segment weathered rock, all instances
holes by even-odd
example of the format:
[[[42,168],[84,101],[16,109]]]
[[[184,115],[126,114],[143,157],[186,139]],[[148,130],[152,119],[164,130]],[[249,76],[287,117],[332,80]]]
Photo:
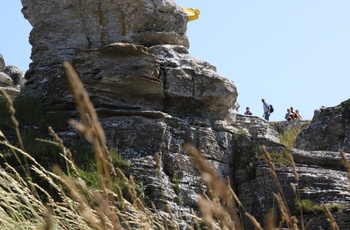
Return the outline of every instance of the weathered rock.
[[[271,127],[259,118],[248,116],[237,115],[237,121],[241,123],[238,127],[244,128],[234,133],[234,147],[233,154],[234,176],[232,180],[240,200],[246,211],[253,215],[261,223],[263,223],[265,215],[271,210],[278,212],[278,206],[272,195],[282,192],[292,215],[300,216],[295,204],[297,197],[290,185],[292,184],[296,187],[298,194],[300,200],[308,200],[314,203],[315,206],[326,205],[330,207],[337,206],[340,210],[334,213],[338,223],[342,223],[340,230],[347,227],[350,219],[341,213],[350,213],[350,182],[340,160],[340,154],[336,152],[324,151],[304,151],[296,149],[288,149],[277,142],[273,143],[274,137],[262,139],[262,136],[254,135],[248,130],[253,130],[253,133],[260,129],[260,132],[267,134]],[[311,223],[308,229],[329,229],[329,224],[325,218],[323,211],[316,213],[304,213],[304,220],[318,219]],[[275,161],[275,169],[278,180],[278,182],[274,180],[270,173],[270,169],[265,162],[263,155],[259,148],[264,145]],[[295,164],[295,172],[289,163],[287,156],[289,153],[293,156]],[[250,221],[244,218],[244,225],[247,229],[254,228]],[[295,176],[297,171],[298,177]],[[350,154],[346,154],[349,158]]]
[[[334,107],[323,107],[315,111],[315,114],[311,124],[308,128],[302,131],[297,138],[296,143],[297,148],[311,151],[316,150],[320,150],[337,151],[341,149],[346,152],[350,152],[350,134],[348,131],[350,128],[350,100],[348,100],[343,102],[339,105]]]
[[[148,53],[148,49],[143,46],[124,43],[114,43],[97,50],[78,50],[76,57],[73,62],[74,65],[92,98],[95,106],[98,108],[103,107],[107,110],[113,111],[113,109],[144,110],[164,110],[164,100],[163,83],[159,78],[159,67],[154,56]],[[108,66],[112,68],[105,68]]]
[[[265,140],[271,142],[279,143],[278,134],[278,132],[270,126],[267,122],[263,122],[261,118],[254,116],[248,116],[236,114],[236,120],[237,124],[235,124],[235,125],[240,128],[239,133],[244,134],[246,134],[250,136],[250,138],[255,139]]]
[[[0,54],[0,72],[3,72],[5,66],[5,62],[3,57],[1,53]]]
[[[175,174],[179,174],[176,177],[181,181],[181,174],[190,176],[195,174],[193,163],[184,151],[183,146],[186,143],[191,143],[198,147],[203,153],[207,157],[214,161],[219,162],[221,166],[233,164],[230,154],[232,146],[230,141],[232,137],[229,131],[219,127],[208,120],[196,118],[180,119],[168,116],[156,119],[141,116],[127,116],[115,117],[103,119],[102,123],[108,136],[112,135],[118,143],[118,150],[128,159],[133,159],[151,155],[158,153],[165,162],[163,162],[164,171],[171,177]],[[229,174],[223,175],[228,176]]]
[[[116,147],[121,154],[132,163],[128,173],[145,184],[148,198],[161,210],[165,203],[170,205],[176,216],[197,206],[197,195],[206,192],[198,170],[183,148],[184,143],[194,143],[209,158],[224,178],[232,174],[231,141],[233,132],[227,128],[234,119],[237,94],[234,84],[216,73],[216,68],[208,63],[194,58],[188,53],[188,41],[185,35],[187,19],[183,11],[172,1],[136,1],[131,5],[127,0],[116,3],[90,0],[83,4],[70,1],[59,1],[35,3],[23,0],[23,12],[33,26],[30,41],[33,46],[32,58],[33,62],[27,74],[28,81],[23,94],[41,100],[48,111],[75,110],[74,102],[61,67],[61,62],[65,60],[72,62],[90,96],[100,117],[100,121],[108,137],[113,137],[107,144]],[[63,132],[59,135],[70,143],[76,138],[70,133]],[[160,170],[156,164],[155,155],[160,155]]]
[[[185,47],[181,46],[174,46],[167,45],[163,46],[154,46],[150,48],[150,53],[154,54],[160,64],[161,77],[164,83],[165,103],[166,104],[165,111],[172,115],[182,117],[190,116],[203,117],[214,119],[233,119],[236,107],[237,91],[235,85],[227,79],[218,75],[215,67],[206,62],[193,58]]]
[[[130,161],[132,165],[125,171],[146,186],[147,201],[153,202],[160,211],[168,204],[177,219],[184,215],[189,215],[192,208],[196,210],[198,196],[206,192],[206,188],[196,165],[183,147],[187,142],[195,145],[214,167],[222,178],[228,177],[246,210],[255,216],[262,224],[268,209],[276,207],[273,196],[280,189],[270,175],[270,170],[262,157],[262,147],[283,162],[276,166],[276,171],[289,206],[295,215],[299,215],[293,207],[295,195],[290,188],[290,183],[296,184],[302,199],[309,199],[319,205],[336,203],[344,206],[343,213],[348,213],[349,197],[349,182],[339,163],[339,158],[334,151],[335,146],[346,146],[348,127],[344,116],[348,116],[347,106],[327,112],[321,112],[317,119],[328,117],[326,124],[345,129],[337,133],[333,130],[318,139],[305,132],[303,138],[311,141],[332,140],[326,145],[318,145],[316,149],[333,151],[304,151],[288,148],[279,142],[278,133],[264,120],[258,117],[236,115],[237,101],[237,90],[234,83],[218,75],[214,66],[206,62],[193,58],[188,52],[188,41],[185,35],[187,19],[183,11],[172,0],[138,0],[133,2],[122,0],[109,2],[98,0],[77,1],[69,0],[36,1],[22,0],[24,14],[33,26],[30,41],[33,46],[31,58],[33,62],[25,76],[29,79],[22,94],[41,100],[49,112],[64,111],[73,111],[72,116],[76,118],[74,102],[61,67],[63,61],[72,62],[95,106],[106,134],[109,146],[117,149],[122,156]],[[66,143],[75,144],[83,138],[68,128],[58,134]],[[295,181],[295,172],[286,163],[286,153],[293,154],[300,179]],[[326,217],[316,214],[317,221],[309,229],[327,228]],[[334,214],[344,230],[350,219],[339,213]],[[243,219],[245,229],[251,229],[250,221]],[[322,132],[318,129],[311,135],[319,136]]]
[[[24,81],[25,83],[24,76],[24,72],[20,70],[16,67],[12,65],[5,66],[5,62],[1,54],[0,55],[0,88],[4,89],[7,93],[12,99],[16,98],[20,93],[21,88],[24,86]],[[2,100],[2,96],[0,94],[0,100]]]
[[[182,9],[171,1],[159,1],[151,4],[147,1],[137,1],[131,6],[127,3],[121,2],[108,4],[95,0],[82,4],[71,1],[59,1],[48,4],[45,0],[40,7],[36,4],[23,0],[23,13],[33,26],[31,34],[31,43],[33,47],[32,58],[33,62],[26,76],[29,80],[23,94],[39,99],[49,108],[59,110],[66,109],[72,109],[73,104],[59,63],[65,60],[71,61],[75,66],[99,111],[110,114],[114,110],[126,109],[131,110],[147,110],[151,109],[163,111],[176,116],[202,116],[214,119],[219,119],[232,117],[234,113],[237,94],[234,84],[218,75],[214,67],[205,62],[196,60],[187,53],[188,41],[185,35],[187,19]],[[46,15],[46,21],[41,20],[36,15]],[[65,9],[64,14],[60,13],[59,9]],[[107,70],[106,66],[113,66],[111,69]],[[32,74],[36,78],[29,78]],[[149,50],[146,46],[152,46]],[[124,18],[125,14],[130,17]]]
[[[289,121],[283,121],[276,124],[276,130],[280,133],[288,131],[297,130],[301,130],[306,128],[310,125],[310,121],[308,120],[293,120]]]
[[[212,122],[208,119],[191,118],[183,119],[172,117],[167,114],[159,112],[139,112],[115,116],[117,115],[106,117],[100,119],[106,133],[108,145],[115,147],[124,158],[130,160],[131,164],[126,170],[127,174],[133,175],[136,180],[145,186],[146,201],[152,202],[161,210],[166,203],[179,219],[185,213],[190,213],[191,209],[197,210],[197,202],[198,196],[204,194],[206,190],[197,166],[185,150],[183,146],[187,143],[191,143],[198,147],[218,171],[223,178],[230,177],[233,173],[231,165],[233,160],[231,153],[232,149],[232,131],[229,124]],[[63,138],[66,143],[76,142],[78,135],[70,132],[58,132],[59,136]]]
[[[25,81],[24,76],[24,72],[19,69],[15,66],[11,65],[6,65],[4,69],[4,73],[6,73],[12,79],[13,83],[13,85],[17,87],[18,88],[22,88],[24,85]]]
[[[70,0],[57,1],[49,1],[41,0],[34,3],[32,1],[22,0],[23,7],[22,11],[33,27],[30,38],[30,42],[33,46],[31,58],[33,62],[27,75],[28,79],[35,71],[35,78],[39,77],[38,72],[42,72],[43,76],[50,68],[61,65],[63,61],[72,61],[76,49],[87,49],[100,48],[106,45],[118,42],[122,42],[131,43],[139,45],[150,46],[158,44],[174,44],[183,45],[188,47],[188,40],[185,34],[187,26],[187,19],[184,11],[171,0],[161,1],[138,0],[133,2],[125,1],[108,2],[99,0],[90,0],[82,2]]]
[[[12,86],[14,85],[13,81],[10,76],[3,72],[0,72],[0,86],[4,87],[5,86]]]

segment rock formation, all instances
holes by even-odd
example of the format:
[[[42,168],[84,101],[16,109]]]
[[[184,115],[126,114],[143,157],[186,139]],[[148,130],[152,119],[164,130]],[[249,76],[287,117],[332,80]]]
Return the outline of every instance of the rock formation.
[[[285,153],[292,153],[300,179],[296,182],[292,168],[282,164],[277,166],[277,172],[290,207],[294,207],[295,194],[290,190],[290,182],[294,183],[299,190],[302,199],[309,199],[318,204],[341,204],[343,212],[334,214],[337,221],[343,226],[349,226],[349,181],[339,162],[339,156],[334,148],[342,135],[335,136],[335,141],[325,143],[321,148],[314,149],[298,142],[304,150],[288,148],[280,143],[277,131],[261,118],[236,114],[237,102],[237,91],[234,83],[218,75],[214,66],[204,61],[193,58],[188,52],[189,43],[186,35],[187,19],[182,9],[171,0],[138,0],[131,2],[122,0],[109,2],[98,0],[77,1],[67,0],[36,1],[22,0],[23,7],[22,11],[33,27],[29,40],[33,47],[30,67],[26,74],[27,83],[21,94],[42,101],[48,111],[69,111],[74,118],[76,113],[73,98],[69,90],[61,67],[63,61],[71,62],[79,74],[95,106],[111,147],[117,147],[118,151],[132,163],[127,172],[146,185],[146,196],[161,210],[167,203],[178,218],[184,213],[190,213],[191,208],[197,209],[197,195],[207,192],[196,166],[183,148],[183,144],[191,143],[198,147],[203,154],[215,167],[222,178],[228,177],[247,211],[254,215],[261,223],[269,209],[276,209],[273,193],[279,190],[271,177],[266,163],[262,160],[260,146],[265,146],[268,151],[283,157]],[[323,214],[311,215],[318,220],[313,222],[310,229],[330,228]],[[58,133],[66,142],[79,140],[79,135],[65,130]],[[323,126],[317,123],[322,113],[312,121],[310,128]],[[244,218],[243,223],[247,229],[251,229],[249,221]],[[158,157],[161,160],[159,173],[157,166]],[[331,120],[340,113],[334,111]],[[305,215],[305,220],[309,220],[310,216]]]
[[[5,65],[5,62],[3,57],[1,53],[0,54],[0,88],[4,89],[13,99],[19,95],[20,93],[21,88],[23,87],[25,82],[24,77],[24,72],[20,70],[15,66],[11,65]]]
[[[244,130],[234,135],[234,177],[235,186],[240,199],[247,211],[261,221],[270,209],[274,210],[273,205],[276,201],[271,194],[280,190],[271,176],[269,167],[261,160],[261,153],[258,147],[264,145],[270,153],[279,159],[276,164],[276,172],[284,194],[291,212],[295,215],[299,212],[296,206],[295,201],[297,196],[293,191],[291,184],[297,189],[300,200],[308,200],[314,202],[315,205],[325,205],[329,207],[340,207],[341,210],[332,214],[339,225],[341,229],[347,229],[349,225],[350,199],[349,179],[341,163],[341,158],[339,152],[323,151],[325,150],[306,151],[294,148],[290,149],[284,146],[276,141],[277,136],[274,130],[267,124],[259,118],[250,116],[237,115],[236,124]],[[308,229],[330,229],[329,224],[325,217],[323,212],[311,212],[303,212],[303,216],[305,223],[312,221]],[[285,121],[278,125],[280,129],[298,125],[299,121],[291,122]],[[309,127],[316,126],[322,127],[324,123],[320,122],[316,116]],[[295,171],[287,159],[288,153],[293,156],[295,164]],[[246,221],[246,226],[248,230],[254,228]],[[298,180],[296,179],[295,172],[298,172]],[[350,154],[346,154],[349,160]]]
[[[61,67],[63,61],[72,62],[76,57],[76,51],[85,50],[101,49],[109,44],[112,48],[106,48],[100,52],[115,52],[119,59],[115,57],[113,65],[122,65],[129,62],[130,68],[124,67],[138,72],[139,64],[150,62],[153,57],[147,56],[147,50],[142,51],[142,46],[147,47],[162,44],[182,45],[188,47],[188,40],[185,35],[187,20],[184,11],[172,1],[150,1],[138,0],[131,3],[127,1],[103,1],[99,0],[77,1],[68,0],[48,2],[44,0],[37,1],[34,5],[32,1],[23,0],[23,13],[33,27],[30,37],[30,42],[33,46],[31,56],[32,62],[25,76],[28,80],[26,94],[44,101],[46,105],[57,109],[57,104],[67,104],[66,98],[60,96],[68,94],[64,87],[65,83],[62,78]],[[140,76],[133,72],[134,77],[142,78],[146,74],[150,74],[147,78],[159,78],[158,73],[144,73]],[[123,43],[124,50],[112,49],[117,46],[111,44],[119,42]],[[119,62],[123,52],[130,53],[127,60]],[[127,80],[131,74],[121,73],[114,73]],[[150,71],[156,70],[156,63],[150,64]],[[136,58],[140,58],[140,63],[132,63]],[[95,69],[95,71],[102,71],[99,76],[104,76],[102,69]],[[147,80],[156,84],[158,80],[153,79]],[[139,45],[138,48],[130,46],[126,44]],[[96,66],[104,69],[105,66]]]
[[[315,112],[312,124],[299,135],[296,141],[296,147],[302,149],[311,151],[314,150],[333,151],[337,151],[341,149],[346,152],[350,152],[350,119],[350,100],[348,100],[343,102],[339,105],[334,107],[323,107],[315,111]]]

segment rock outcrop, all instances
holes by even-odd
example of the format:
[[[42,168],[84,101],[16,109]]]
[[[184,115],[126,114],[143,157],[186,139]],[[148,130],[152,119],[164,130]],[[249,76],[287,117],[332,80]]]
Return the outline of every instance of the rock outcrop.
[[[301,149],[308,150],[339,151],[337,150],[341,149],[346,152],[350,152],[350,100],[347,100],[338,105],[334,107],[323,107],[315,111],[313,119],[312,124],[299,135],[296,141],[296,147]]]
[[[147,47],[166,44],[189,46],[188,40],[185,34],[187,26],[187,19],[184,11],[171,0],[167,1],[152,1],[138,0],[131,3],[127,1],[103,1],[99,0],[77,1],[67,0],[50,2],[42,0],[34,2],[26,0],[22,0],[23,7],[22,12],[33,27],[30,37],[30,42],[33,46],[31,56],[32,62],[26,74],[28,80],[26,94],[44,101],[46,105],[54,107],[58,104],[65,104],[65,98],[57,97],[56,93],[57,86],[61,87],[66,84],[60,71],[63,61],[72,62],[78,50],[100,49],[108,45],[119,42]],[[122,60],[116,58],[114,64],[122,65],[132,60],[130,58],[139,56],[145,62],[149,61],[147,55],[124,49],[118,52],[131,52],[128,60],[117,63]],[[137,63],[130,67],[137,71]],[[158,73],[151,73],[153,78]],[[123,53],[117,54],[120,58]],[[110,53],[114,51],[109,49]]]
[[[146,185],[146,196],[161,210],[167,203],[178,217],[184,212],[189,214],[197,205],[197,195],[205,192],[206,188],[200,178],[200,174],[183,147],[183,143],[192,143],[199,147],[220,171],[223,178],[231,175],[232,130],[230,124],[235,118],[237,91],[234,83],[218,75],[214,66],[206,62],[192,57],[188,51],[188,41],[186,36],[187,18],[182,9],[172,1],[135,1],[132,6],[126,1],[108,2],[96,0],[78,3],[74,1],[41,1],[40,4],[23,0],[23,13],[33,27],[30,38],[33,47],[31,57],[33,61],[26,74],[27,84],[21,95],[34,98],[44,103],[46,110],[51,112],[60,111],[68,111],[75,117],[75,105],[61,67],[63,61],[71,62],[80,76],[98,113],[102,125],[109,140],[109,145],[117,148],[121,154],[132,162],[128,172]],[[79,135],[63,131],[58,133],[68,144],[79,139]],[[161,158],[161,173],[156,166],[156,155]],[[177,192],[174,182],[175,178],[181,190]]]
[[[292,214],[298,216],[299,209],[297,207],[296,202],[297,198],[302,201],[309,201],[313,203],[315,208],[324,205],[331,208],[337,207],[339,210],[333,213],[335,220],[340,225],[340,229],[348,229],[350,222],[348,216],[350,212],[350,198],[349,179],[341,163],[341,158],[339,152],[323,151],[305,151],[294,148],[290,149],[276,141],[277,136],[275,131],[261,119],[257,117],[237,115],[237,122],[245,131],[234,134],[234,177],[235,187],[240,199],[246,210],[262,222],[267,212],[271,210],[277,212],[276,203],[272,195],[274,193],[280,193],[279,183],[290,210]],[[303,216],[305,223],[311,221],[308,229],[329,229],[329,224],[322,211],[304,211]],[[264,161],[259,147],[264,145],[275,160],[276,173],[278,178],[278,184],[271,175],[270,169]],[[288,129],[292,126],[297,126],[300,121],[292,122],[287,121],[277,125],[281,127]],[[289,154],[293,157],[295,166],[291,164],[287,157]],[[245,221],[245,226],[249,229],[254,229],[249,221]],[[296,189],[297,193],[294,192],[292,186]],[[350,154],[346,154],[349,160]],[[300,122],[300,126],[305,122]]]
[[[5,61],[1,53],[0,54],[0,88],[4,89],[13,99],[19,95],[21,89],[24,85],[25,81],[24,76],[24,72],[20,70],[15,66],[11,65],[5,65]]]
[[[295,195],[290,188],[290,182],[297,186],[301,199],[310,199],[317,205],[340,204],[343,210],[334,214],[344,230],[349,226],[349,181],[339,162],[339,157],[334,148],[341,142],[345,148],[345,132],[331,136],[332,140],[315,149],[304,144],[300,139],[311,140],[306,131],[301,133],[297,144],[301,149],[290,149],[280,143],[277,131],[260,117],[236,115],[237,103],[237,90],[234,83],[218,75],[214,66],[206,62],[192,57],[188,52],[188,40],[186,36],[187,19],[182,9],[171,0],[158,0],[116,1],[109,2],[98,0],[79,1],[67,0],[36,1],[22,0],[24,14],[33,27],[29,41],[33,45],[30,68],[26,73],[27,83],[21,95],[41,100],[49,112],[68,111],[76,119],[76,114],[74,102],[61,67],[63,61],[71,62],[79,74],[99,115],[100,121],[105,130],[109,146],[117,148],[120,153],[132,163],[127,173],[146,184],[147,200],[153,202],[160,211],[165,204],[169,205],[177,218],[197,207],[198,194],[204,194],[206,190],[197,167],[183,148],[184,143],[194,143],[224,179],[228,177],[247,211],[254,215],[262,223],[269,209],[278,209],[272,195],[280,190],[270,175],[270,170],[262,157],[260,146],[265,146],[266,150],[278,156],[282,161],[277,168],[278,176],[289,205],[295,215],[299,215],[294,206]],[[309,229],[330,228],[323,214],[313,214],[314,221]],[[82,141],[78,134],[71,132],[68,127],[58,134],[68,143]],[[331,109],[329,123],[343,129],[347,127],[336,118],[341,110]],[[286,153],[295,157],[295,168],[299,173],[299,180],[295,180],[295,171],[286,165]],[[314,118],[309,130],[314,126],[319,131],[325,122]],[[249,220],[243,219],[246,229],[251,229]],[[324,136],[315,142],[325,140]],[[305,214],[305,221],[311,217]]]

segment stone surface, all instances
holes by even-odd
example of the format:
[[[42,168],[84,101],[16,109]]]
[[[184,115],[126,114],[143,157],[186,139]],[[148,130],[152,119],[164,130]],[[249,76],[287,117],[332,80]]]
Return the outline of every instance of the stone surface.
[[[237,91],[233,83],[217,74],[215,67],[206,62],[195,59],[188,54],[188,40],[185,34],[187,26],[187,18],[182,9],[172,1],[147,1],[141,0],[134,2],[132,6],[126,1],[106,3],[102,1],[91,0],[83,4],[68,0],[49,2],[43,1],[39,4],[24,0],[22,11],[33,27],[31,34],[30,41],[33,46],[32,58],[33,62],[26,74],[27,82],[23,94],[40,100],[51,110],[68,110],[73,108],[72,98],[69,92],[60,64],[65,60],[73,63],[90,93],[94,103],[101,114],[109,114],[123,110],[152,110],[163,111],[173,115],[184,117],[189,116],[200,116],[216,119],[231,118],[234,114],[236,103]],[[46,15],[44,21],[38,15]],[[65,9],[62,14],[58,9]]]
[[[15,87],[20,88],[24,87],[25,81],[24,76],[24,72],[16,67],[17,66],[9,65],[5,66],[5,67],[3,72],[8,75],[11,79]]]
[[[11,86],[11,88],[14,84],[13,81],[10,76],[3,72],[0,72],[0,86],[4,87],[5,86]]]
[[[162,45],[150,47],[150,53],[155,56],[160,64],[160,77],[163,81],[165,97],[165,112],[175,116],[184,117],[188,116],[203,117],[214,119],[233,119],[237,107],[236,103],[237,95],[237,90],[233,82],[218,75],[215,67],[206,62],[193,58],[188,52],[187,48],[180,46]]]
[[[296,147],[301,149],[308,150],[320,150],[337,151],[341,149],[346,152],[350,152],[350,132],[348,131],[350,128],[350,100],[348,100],[343,102],[337,106],[333,107],[323,107],[316,111],[313,119],[311,125],[300,133],[296,141]]]
[[[283,193],[292,214],[298,216],[298,211],[295,207],[295,200],[297,197],[291,187],[291,183],[296,186],[300,200],[310,200],[316,205],[326,205],[331,206],[337,204],[342,210],[334,213],[338,222],[343,224],[339,229],[346,229],[349,222],[348,214],[350,213],[350,181],[341,163],[340,154],[336,152],[326,151],[305,151],[297,149],[289,149],[277,142],[271,137],[262,139],[261,136],[254,135],[248,130],[255,130],[253,133],[260,129],[261,133],[274,133],[268,130],[272,128],[260,119],[248,116],[237,115],[237,119],[243,129],[234,134],[234,159],[233,166],[234,176],[232,180],[239,198],[247,211],[257,218],[261,224],[267,212],[272,209],[278,211],[276,202],[273,198],[273,193]],[[317,219],[319,221],[313,221],[308,229],[329,229],[329,222],[325,219],[323,211],[318,213],[309,213],[304,216],[305,220]],[[265,146],[269,153],[275,158],[280,159],[275,161],[276,172],[278,179],[278,183],[273,179],[270,173],[270,169],[265,162],[264,158],[260,150],[260,146]],[[289,153],[294,157],[296,173],[297,171],[299,178],[297,181],[292,167],[288,162],[285,154]],[[245,227],[249,229],[253,228],[249,220],[244,219]],[[280,184],[282,190],[279,189],[278,184]],[[350,154],[346,154],[349,159]]]
[[[36,78],[41,77],[53,67],[61,65],[63,61],[72,61],[76,49],[89,49],[100,48],[106,45],[118,42],[131,43],[139,45],[150,46],[158,44],[174,44],[188,46],[188,40],[185,34],[187,26],[187,19],[184,11],[171,0],[164,1],[138,0],[132,2],[132,4],[128,1],[109,1],[109,2],[98,0],[76,1],[70,0],[56,1],[51,1],[39,0],[34,3],[28,0],[22,0],[23,7],[22,11],[26,19],[30,22],[33,27],[30,38],[30,42],[33,47],[31,58],[33,62],[27,74],[28,79],[35,73]]]
[[[3,57],[1,53],[0,54],[0,72],[3,72],[5,66],[5,62]]]
[[[341,106],[321,109],[314,118],[311,125],[300,134],[297,141],[299,149],[290,149],[280,143],[277,131],[267,121],[255,116],[236,115],[238,93],[234,83],[218,75],[215,66],[191,56],[188,51],[189,44],[186,35],[187,19],[182,9],[170,0],[138,0],[133,2],[122,0],[109,2],[98,0],[77,1],[69,0],[36,1],[22,0],[23,7],[22,11],[33,27],[30,37],[32,46],[32,62],[26,76],[28,80],[21,94],[41,100],[49,112],[70,111],[73,119],[78,119],[73,99],[61,67],[63,60],[73,64],[90,96],[106,134],[109,147],[116,148],[123,157],[132,163],[126,172],[145,185],[146,201],[154,203],[159,210],[163,210],[165,204],[169,205],[176,218],[190,214],[191,209],[197,210],[197,197],[208,192],[197,167],[184,148],[184,144],[189,143],[197,146],[223,179],[228,177],[246,210],[255,216],[261,224],[268,210],[277,206],[272,194],[279,191],[277,184],[270,176],[270,170],[262,156],[261,146],[281,161],[275,168],[287,201],[294,214],[299,216],[294,207],[295,195],[290,188],[290,183],[296,184],[302,199],[310,199],[316,204],[340,204],[343,212],[333,212],[342,230],[347,228],[349,221],[349,181],[340,163],[337,148],[348,148],[348,102],[344,102]],[[65,142],[74,146],[85,141],[69,126],[58,134]],[[323,212],[311,215],[318,221],[312,223],[308,229],[330,229]],[[293,170],[285,161],[288,153],[294,156],[296,169],[300,178],[297,182]],[[252,229],[250,222],[243,217],[244,229]],[[287,123],[282,129],[289,128]]]
[[[4,89],[11,98],[14,99],[20,94],[20,90],[23,88],[25,81],[24,76],[24,72],[20,70],[15,66],[11,65],[6,66],[2,55],[0,53],[0,88]],[[2,100],[2,96],[0,94],[0,100]]]

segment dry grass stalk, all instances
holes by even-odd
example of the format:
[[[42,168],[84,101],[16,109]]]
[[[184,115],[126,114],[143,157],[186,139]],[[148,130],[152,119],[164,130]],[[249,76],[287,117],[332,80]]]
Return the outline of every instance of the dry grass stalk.
[[[278,194],[274,193],[273,195],[279,206],[281,214],[281,219],[279,225],[279,227],[280,229],[285,221],[290,228],[291,225],[291,219],[289,214],[288,213],[287,207],[283,201],[283,200],[280,194]]]
[[[255,218],[255,217],[248,213],[245,213],[245,214],[253,225],[255,230],[264,230],[259,223]]]
[[[20,202],[17,202],[18,205],[11,205],[13,212],[20,213],[31,205],[26,204],[25,208],[20,205],[23,201],[22,197],[26,197],[30,202],[38,204],[35,206],[41,208],[31,208],[26,212],[36,216],[36,222],[43,222],[48,219],[44,215],[47,211],[46,206],[42,205],[42,200],[34,190],[28,190],[29,187],[35,188],[39,190],[44,194],[45,194],[48,201],[48,205],[54,210],[54,215],[51,220],[55,220],[55,225],[62,226],[57,228],[60,229],[66,229],[61,227],[66,226],[69,222],[71,227],[75,229],[78,228],[88,229],[86,224],[76,210],[74,203],[67,195],[60,185],[63,184],[61,178],[45,169],[27,153],[8,143],[2,143],[6,146],[28,158],[33,164],[31,170],[49,183],[51,187],[56,189],[57,193],[61,198],[63,202],[59,203],[55,202],[49,194],[42,188],[36,184],[31,182],[32,181],[27,182],[18,174],[16,170],[6,163],[7,170],[10,170],[11,174],[9,174],[10,178],[20,183],[17,190],[7,193],[7,197],[13,193]],[[17,194],[22,194],[20,198]],[[13,184],[12,182],[7,184]],[[31,220],[29,217],[27,220]],[[21,229],[20,227],[15,229]]]
[[[65,160],[66,163],[69,164],[67,168],[68,171],[70,166],[71,167],[76,175],[80,176],[80,174],[76,166],[72,157],[71,151],[67,148],[64,146],[63,141],[55,132],[52,128],[53,127],[49,127],[48,129],[50,134],[53,138],[55,142],[58,146],[63,152],[63,154],[60,154]]]
[[[75,99],[76,105],[80,115],[81,123],[70,119],[70,124],[85,137],[91,144],[94,150],[96,158],[99,167],[100,172],[109,178],[111,174],[116,175],[108,150],[106,146],[106,139],[105,134],[98,120],[97,114],[94,107],[89,98],[88,94],[85,89],[78,75],[70,63],[64,61],[63,67],[68,78],[68,81]]]
[[[202,218],[208,229],[235,229],[233,225],[227,225],[231,220],[229,216],[225,210],[216,202],[212,202],[208,199],[203,197],[199,197],[198,200],[198,206],[201,213]]]
[[[119,175],[123,178],[125,184],[133,201],[130,203],[124,198],[120,188],[116,188],[117,194],[106,188],[103,193],[92,190],[79,180],[76,180],[64,175],[58,168],[55,169],[56,174],[49,172],[27,153],[9,143],[1,131],[0,134],[4,139],[0,143],[8,147],[14,152],[18,153],[31,161],[31,168],[36,175],[38,175],[49,183],[55,189],[63,202],[56,202],[45,189],[34,183],[25,181],[16,170],[6,163],[5,165],[10,173],[0,168],[0,197],[6,197],[5,201],[0,199],[0,217],[1,221],[0,226],[6,229],[22,229],[23,227],[27,229],[123,229],[124,225],[128,230],[134,227],[138,229],[168,229],[167,225],[172,229],[180,229],[170,209],[168,211],[170,218],[160,214],[156,211],[151,211],[146,208],[143,203],[137,196],[134,182],[131,176],[128,180],[120,170]],[[97,130],[92,130],[88,138],[97,138],[99,141],[90,140],[92,145],[101,144],[94,149],[100,148],[100,152],[107,151],[104,144],[104,135],[98,127]],[[68,151],[64,146],[62,140],[56,135],[52,129],[48,129],[58,145],[67,154],[68,158],[64,158],[73,166],[75,166],[70,159]],[[96,123],[92,122],[96,117],[92,112],[92,116],[81,113],[93,128],[96,128]],[[36,189],[46,196],[48,206],[43,205],[42,201],[37,194]],[[85,195],[87,195],[90,201],[94,201],[95,205],[91,205],[86,199]],[[84,123],[80,124],[76,123],[78,128],[85,128]],[[103,168],[105,174],[112,171],[112,168],[107,170]],[[123,228],[120,223],[119,218],[123,221]],[[28,189],[29,187],[33,187],[35,191]],[[121,206],[122,210],[118,209],[117,206]],[[70,193],[65,193],[67,189]],[[3,181],[1,178],[7,178]],[[104,160],[103,164],[108,161]]]
[[[334,219],[330,211],[326,205],[323,205],[323,208],[328,221],[329,221],[329,222],[331,226],[332,230],[339,230],[339,226],[338,225]]]
[[[296,168],[293,156],[291,154],[287,154],[287,158],[290,163],[291,164],[294,176],[294,177],[297,183],[299,180],[299,175]]]
[[[273,210],[269,210],[271,211],[268,211],[266,215],[264,217],[265,229],[270,230],[276,229],[275,212]]]
[[[16,134],[18,139],[19,143],[21,149],[24,150],[24,147],[22,139],[20,134],[19,127],[19,123],[15,116],[15,108],[13,107],[13,103],[11,98],[4,89],[0,88],[0,93],[4,98],[7,104],[7,107],[11,117],[11,120],[13,124],[15,127]]]
[[[298,202],[302,201],[301,200],[299,190],[297,188],[298,185],[293,183],[290,183],[290,186]],[[308,229],[306,228],[305,227],[304,218],[303,214],[303,210],[301,207],[299,211],[300,211],[301,225],[303,230],[304,229]]]
[[[270,155],[267,151],[264,146],[261,146],[260,149],[263,153],[264,154],[266,163],[269,165],[270,169],[270,173],[272,177],[276,183],[279,191],[278,195],[274,194],[274,196],[276,199],[280,207],[281,213],[281,218],[280,225],[285,221],[289,229],[294,229],[294,224],[293,219],[291,213],[287,204],[287,201],[284,195],[284,193],[280,182],[277,175],[275,166],[273,161]]]
[[[63,179],[61,180],[65,186],[68,190],[70,194],[78,204],[79,210],[80,210],[80,214],[84,219],[89,226],[93,229],[109,229],[104,226],[109,226],[112,224],[110,223],[106,223],[106,218],[98,218],[98,214],[97,214],[95,209],[94,209],[89,205],[84,197],[77,187],[78,182],[77,182],[69,177],[65,176],[57,166],[52,169]]]
[[[339,148],[339,152],[341,156],[341,161],[346,170],[348,174],[348,178],[350,181],[350,164],[346,156],[345,157],[345,153],[340,149]]]
[[[32,193],[32,191],[19,174],[12,168],[7,167],[7,172],[2,168],[0,168],[0,218],[1,222],[0,225],[1,229],[20,229],[27,225],[28,229],[41,225],[42,221],[41,213],[45,212],[45,208],[42,203],[35,194]]]
[[[198,166],[202,175],[202,177],[208,188],[208,191],[212,193],[208,195],[212,197],[211,201],[204,199],[206,198],[200,199],[199,208],[205,207],[201,209],[202,211],[203,219],[209,220],[212,218],[216,218],[220,226],[226,226],[221,229],[242,229],[240,219],[238,214],[236,208],[235,200],[231,192],[232,191],[228,185],[224,183],[217,173],[215,169],[210,165],[195,146],[188,144],[187,143],[184,147],[190,155],[191,155]],[[207,221],[207,225],[212,225]]]
[[[270,173],[274,180],[277,181],[278,181],[278,178],[276,172],[275,166],[270,154],[267,152],[264,146],[261,146],[260,149],[263,153],[264,154],[266,163],[269,165],[270,169]]]

